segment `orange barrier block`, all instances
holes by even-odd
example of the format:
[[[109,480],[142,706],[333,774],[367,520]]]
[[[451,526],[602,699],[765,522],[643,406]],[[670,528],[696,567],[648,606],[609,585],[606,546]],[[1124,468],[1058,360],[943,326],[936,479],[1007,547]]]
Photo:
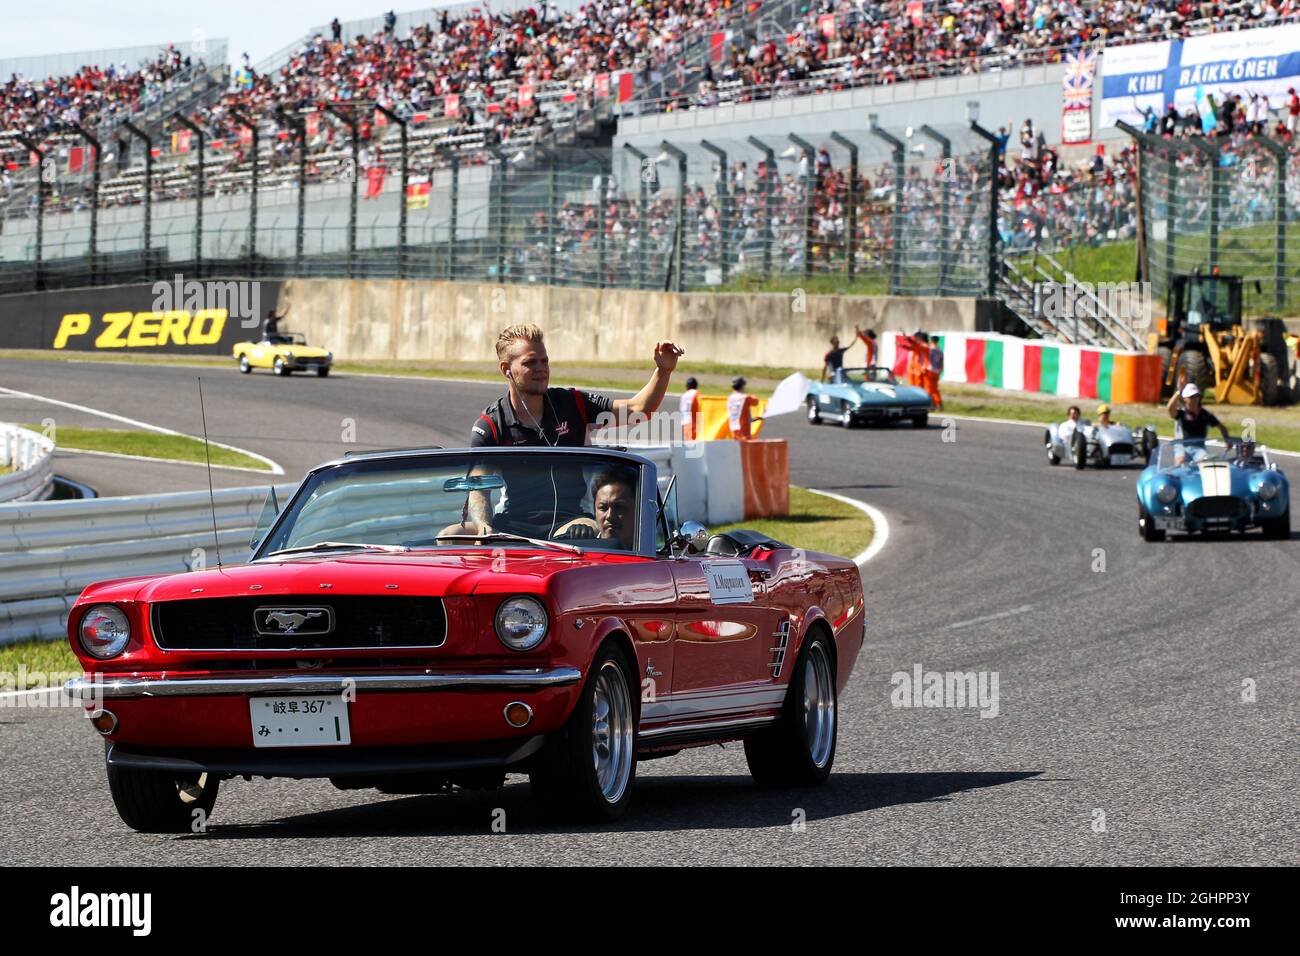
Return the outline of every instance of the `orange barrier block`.
[[[744,488],[744,506],[745,520],[763,517],[782,516],[789,514],[789,486],[788,445],[785,439],[739,441]]]
[[[1158,355],[1115,354],[1113,363],[1110,401],[1116,403],[1144,403],[1153,404],[1160,402],[1161,380],[1161,361]]]

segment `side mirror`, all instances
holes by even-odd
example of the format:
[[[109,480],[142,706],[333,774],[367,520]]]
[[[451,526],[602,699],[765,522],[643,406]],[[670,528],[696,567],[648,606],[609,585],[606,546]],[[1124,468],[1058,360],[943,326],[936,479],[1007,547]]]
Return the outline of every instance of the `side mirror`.
[[[687,553],[702,553],[706,550],[710,535],[708,529],[701,523],[697,521],[685,521],[676,536],[677,541],[684,545]]]

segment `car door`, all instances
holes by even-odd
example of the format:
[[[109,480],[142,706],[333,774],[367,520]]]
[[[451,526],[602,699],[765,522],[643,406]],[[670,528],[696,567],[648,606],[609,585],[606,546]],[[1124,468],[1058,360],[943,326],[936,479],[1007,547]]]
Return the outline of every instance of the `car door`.
[[[674,722],[735,719],[780,702],[781,692],[773,679],[773,651],[786,615],[767,602],[768,563],[751,559],[704,554],[690,556],[671,562],[678,597],[675,619],[671,716]]]

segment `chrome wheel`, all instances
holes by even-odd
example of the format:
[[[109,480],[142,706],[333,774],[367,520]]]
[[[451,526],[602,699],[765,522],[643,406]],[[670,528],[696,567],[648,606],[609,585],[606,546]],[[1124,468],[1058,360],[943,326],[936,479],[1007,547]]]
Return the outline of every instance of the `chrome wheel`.
[[[621,799],[630,779],[634,744],[633,710],[625,678],[619,665],[614,660],[606,660],[598,673],[594,692],[592,726],[592,758],[598,786],[605,800],[615,804]]]
[[[819,641],[811,646],[804,665],[803,686],[803,700],[804,726],[808,751],[812,763],[819,768],[824,767],[829,759],[835,738],[836,707],[832,673],[823,645]]]

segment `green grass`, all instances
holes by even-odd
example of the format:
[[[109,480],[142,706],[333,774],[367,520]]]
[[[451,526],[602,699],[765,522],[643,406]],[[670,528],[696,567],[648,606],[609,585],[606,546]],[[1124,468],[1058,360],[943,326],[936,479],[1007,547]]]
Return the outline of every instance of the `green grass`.
[[[855,507],[792,485],[790,489],[790,514],[786,517],[751,520],[709,529],[715,533],[743,527],[761,532],[794,547],[848,557],[858,554],[870,544],[874,531],[873,523],[868,516]]]
[[[82,671],[81,665],[73,653],[65,639],[52,640],[31,640],[0,647],[0,691],[23,690],[52,685],[49,676],[54,675],[59,683],[67,675],[79,675]],[[21,666],[23,673],[18,673]]]
[[[54,435],[57,447],[68,450],[95,451],[109,452],[172,461],[204,463],[206,459],[203,440],[182,435],[171,435],[134,430],[59,427]],[[211,461],[214,466],[224,465],[270,471],[265,462],[242,453],[221,447],[211,445]],[[24,425],[31,430],[40,431],[40,426]]]

